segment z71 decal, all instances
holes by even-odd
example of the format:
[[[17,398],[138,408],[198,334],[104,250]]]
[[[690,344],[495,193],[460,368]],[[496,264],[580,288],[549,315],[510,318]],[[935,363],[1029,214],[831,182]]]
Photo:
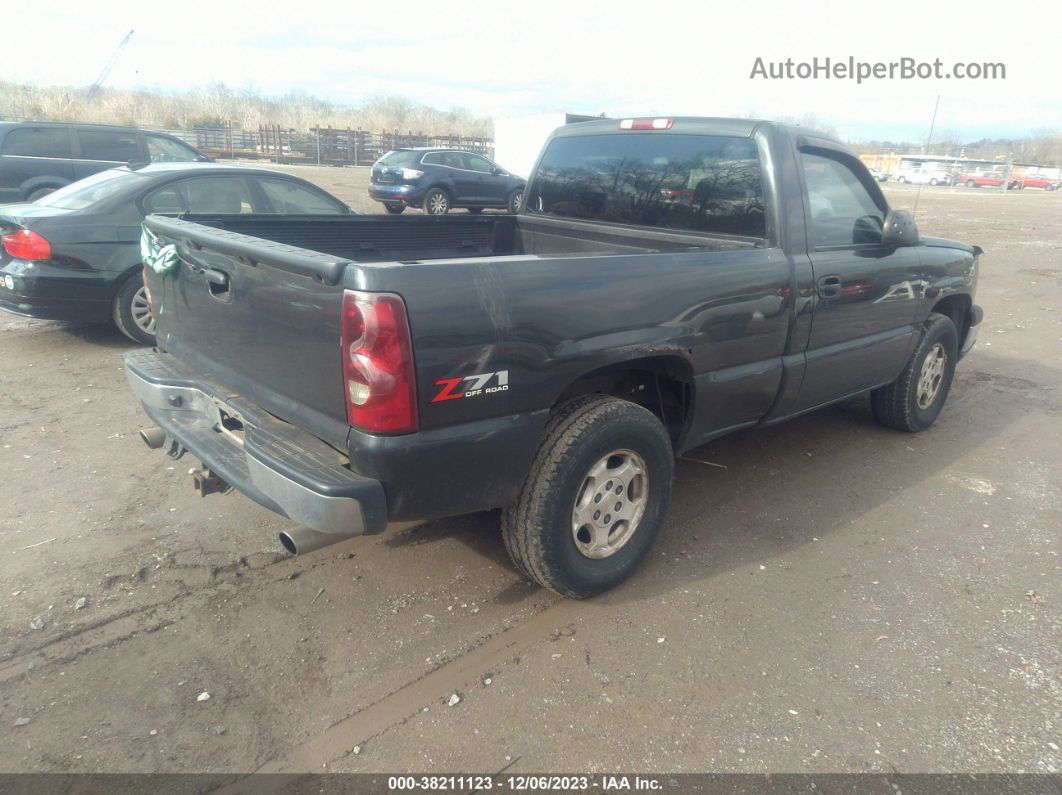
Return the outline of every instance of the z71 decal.
[[[471,375],[463,377],[439,379],[434,384],[440,388],[431,402],[438,402],[473,397],[507,391],[508,387],[508,370],[504,370],[488,373]],[[487,386],[493,381],[493,385]]]

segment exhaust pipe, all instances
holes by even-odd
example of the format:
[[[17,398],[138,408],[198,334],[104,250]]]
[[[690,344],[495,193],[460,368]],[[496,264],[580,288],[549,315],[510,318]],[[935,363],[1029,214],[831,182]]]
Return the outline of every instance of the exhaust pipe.
[[[279,537],[282,546],[293,555],[302,555],[329,545],[343,541],[353,537],[353,535],[338,533],[322,533],[304,527],[300,527],[280,532]]]
[[[157,426],[143,429],[139,431],[139,437],[142,439],[149,449],[158,449],[164,444],[166,437],[166,432],[161,428]]]

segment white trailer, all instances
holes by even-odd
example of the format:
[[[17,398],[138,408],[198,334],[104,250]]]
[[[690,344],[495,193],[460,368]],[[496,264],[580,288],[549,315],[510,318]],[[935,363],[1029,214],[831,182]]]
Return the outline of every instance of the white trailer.
[[[547,137],[556,129],[566,124],[595,119],[601,117],[579,115],[562,112],[556,112],[531,115],[494,118],[494,161],[500,166],[512,173],[527,179]]]

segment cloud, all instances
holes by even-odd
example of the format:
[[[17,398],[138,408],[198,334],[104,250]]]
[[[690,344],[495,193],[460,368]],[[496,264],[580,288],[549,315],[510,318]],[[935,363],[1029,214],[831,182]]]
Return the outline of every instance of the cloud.
[[[811,6],[775,0],[739,4],[614,2],[581,3],[538,0],[532,4],[482,4],[471,8],[411,1],[394,8],[319,0],[299,23],[251,5],[219,4],[203,15],[193,7],[102,1],[92,3],[48,2],[5,9],[5,29],[18,30],[48,25],[48,55],[42,58],[34,36],[5,36],[4,55],[6,79],[80,85],[91,83],[130,27],[137,31],[107,79],[110,86],[181,88],[217,81],[237,86],[251,84],[274,96],[298,89],[349,104],[375,93],[398,93],[440,108],[459,106],[484,114],[507,115],[555,110],[606,114],[655,113],[734,115],[753,111],[766,116],[816,114],[850,137],[923,137],[937,96],[942,95],[938,129],[949,129],[964,137],[1011,134],[1062,126],[1062,106],[1051,83],[1061,70],[1058,48],[1027,46],[1024,36],[986,35],[999,5],[981,0],[946,7],[901,0],[879,10],[837,0]],[[752,81],[749,75],[756,56],[769,60],[824,58],[892,61],[907,56],[922,60],[1003,62],[1008,76],[1002,81],[892,80],[856,84],[833,80]],[[1008,19],[1036,19],[1043,11],[1032,0],[1009,2]]]

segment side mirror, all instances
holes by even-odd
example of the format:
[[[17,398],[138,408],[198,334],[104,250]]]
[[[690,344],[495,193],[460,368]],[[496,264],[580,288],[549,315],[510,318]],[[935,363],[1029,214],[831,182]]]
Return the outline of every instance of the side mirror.
[[[493,167],[491,174],[498,176],[505,176],[505,171],[498,167]]]
[[[890,210],[886,216],[880,242],[884,245],[897,247],[918,245],[919,241],[919,234],[912,214],[904,210]]]

